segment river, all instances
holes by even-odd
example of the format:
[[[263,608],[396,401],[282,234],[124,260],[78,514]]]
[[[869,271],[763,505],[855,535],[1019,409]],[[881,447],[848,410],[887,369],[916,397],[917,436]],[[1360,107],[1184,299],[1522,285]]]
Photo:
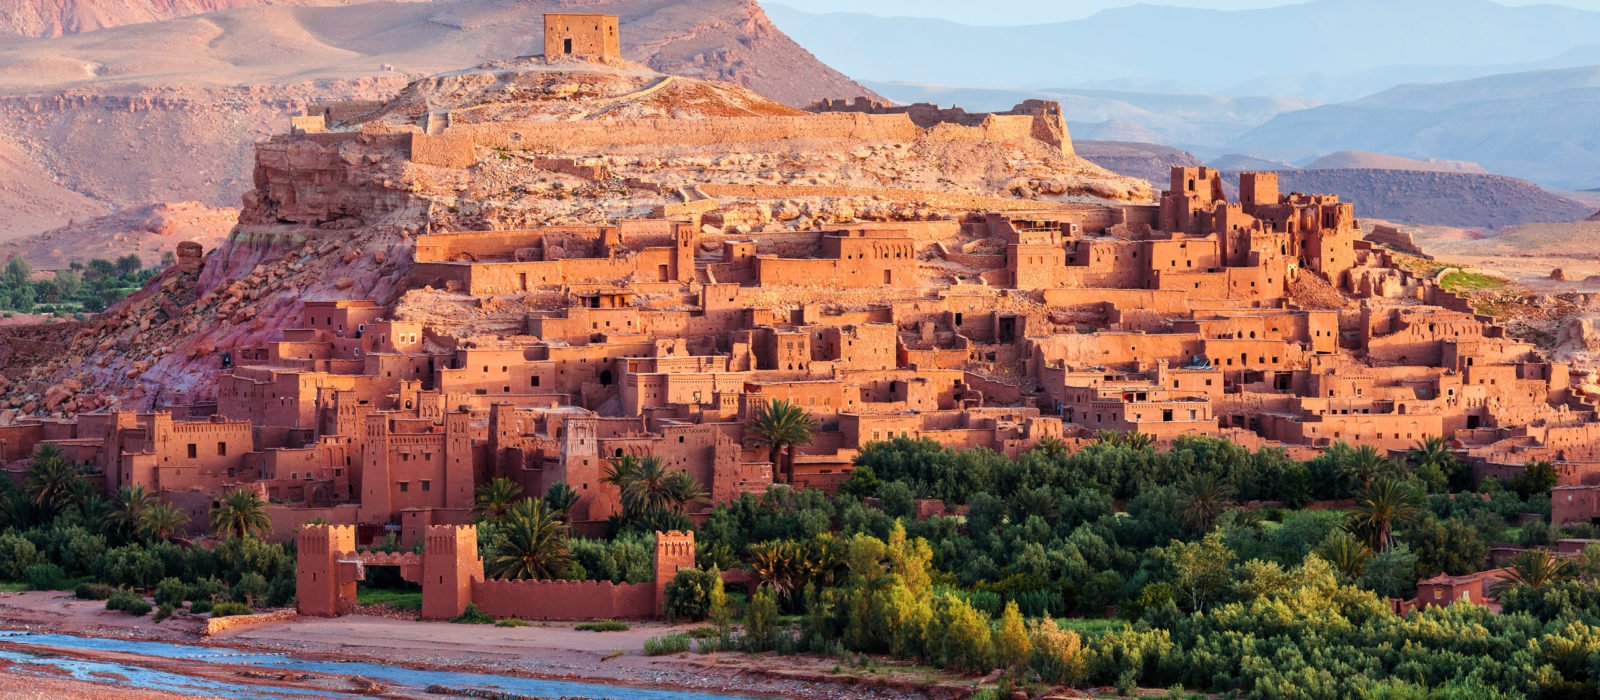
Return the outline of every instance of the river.
[[[285,653],[269,653],[219,647],[76,636],[72,635],[0,630],[0,641],[25,647],[29,650],[0,650],[0,661],[11,662],[10,671],[54,677],[66,677],[97,684],[228,698],[355,698],[368,696],[270,684],[258,678],[249,683],[231,683],[139,666],[136,661],[116,662],[82,659],[54,652],[109,652],[193,663],[246,666],[265,671],[298,672],[370,679],[397,690],[408,690],[421,695],[430,684],[455,689],[472,689],[544,698],[585,698],[615,700],[754,700],[744,696],[685,691],[663,690],[580,682],[535,679],[492,674],[421,670],[370,662],[330,661],[305,658]]]

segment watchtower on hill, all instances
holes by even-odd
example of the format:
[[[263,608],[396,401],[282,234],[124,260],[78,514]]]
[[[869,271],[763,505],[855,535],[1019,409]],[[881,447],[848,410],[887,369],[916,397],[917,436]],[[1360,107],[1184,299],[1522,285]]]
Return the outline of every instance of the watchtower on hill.
[[[567,56],[590,58],[620,58],[619,20],[617,16],[597,14],[545,14],[545,44],[544,55],[548,58]]]

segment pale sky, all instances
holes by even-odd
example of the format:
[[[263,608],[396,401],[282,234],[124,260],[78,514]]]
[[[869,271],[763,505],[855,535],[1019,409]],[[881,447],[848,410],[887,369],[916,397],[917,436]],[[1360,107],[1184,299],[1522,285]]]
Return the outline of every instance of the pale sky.
[[[1083,18],[1107,8],[1139,4],[1140,0],[984,0],[978,3],[971,0],[760,0],[765,4],[779,4],[808,12],[855,12],[883,16],[911,16],[934,17],[972,25],[1014,25],[1037,24]],[[1299,4],[1306,0],[1142,0],[1145,4],[1196,7],[1232,10]],[[1495,0],[1504,5],[1553,4],[1600,11],[1600,0]]]

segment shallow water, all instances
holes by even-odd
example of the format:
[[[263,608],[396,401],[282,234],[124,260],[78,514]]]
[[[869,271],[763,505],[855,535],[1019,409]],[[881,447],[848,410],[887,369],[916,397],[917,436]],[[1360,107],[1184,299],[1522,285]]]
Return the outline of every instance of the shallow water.
[[[377,663],[312,660],[284,654],[157,642],[81,637],[70,635],[0,630],[0,640],[39,648],[40,655],[0,651],[0,658],[18,663],[17,669],[27,668],[24,664],[50,665],[78,679],[103,684],[234,698],[270,697],[281,698],[341,698],[358,696],[279,687],[224,683],[117,663],[78,660],[48,655],[50,649],[119,652],[161,658],[345,676],[359,676],[391,686],[400,686],[420,690],[433,683],[454,688],[472,688],[535,696],[625,700],[752,700],[744,696],[684,691],[655,690],[593,683],[532,679],[490,674],[418,670]],[[126,681],[94,676],[96,672],[122,675]]]

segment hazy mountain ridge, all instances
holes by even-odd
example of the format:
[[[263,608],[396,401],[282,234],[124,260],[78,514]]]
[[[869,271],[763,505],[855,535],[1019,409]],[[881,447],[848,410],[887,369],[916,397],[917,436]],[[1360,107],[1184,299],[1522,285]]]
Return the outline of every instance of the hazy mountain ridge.
[[[994,76],[1005,75],[1009,87],[1072,84],[1161,86],[1161,91],[1239,94],[1299,94],[1326,100],[1349,99],[1409,81],[1449,80],[1530,68],[1583,65],[1600,59],[1600,13],[1550,5],[1505,6],[1485,0],[1315,0],[1302,4],[1232,12],[1142,4],[1102,12],[1082,20],[1017,27],[975,27],[926,18],[886,18],[854,13],[810,14],[773,2],[768,7],[777,25],[830,64],[858,78],[950,85],[994,85]],[[950,46],[1005,47],[1004,51],[950,51]]]
[[[1594,117],[1600,113],[1600,66],[1493,76],[1452,83],[1403,86],[1359,100],[1278,115],[1230,144],[1232,150],[1273,159],[1296,160],[1338,150],[1363,150],[1424,159],[1435,158],[1475,162],[1495,172],[1571,189],[1591,188],[1600,180],[1600,133]]]

